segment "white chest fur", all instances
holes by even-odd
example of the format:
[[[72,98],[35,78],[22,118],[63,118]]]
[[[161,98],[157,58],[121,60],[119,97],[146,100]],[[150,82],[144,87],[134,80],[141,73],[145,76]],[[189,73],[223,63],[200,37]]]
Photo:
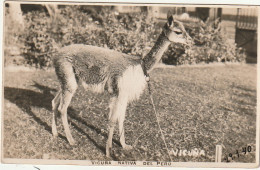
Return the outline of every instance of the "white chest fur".
[[[129,66],[123,74],[121,78],[120,76],[118,83],[119,91],[119,95],[123,97],[128,99],[129,102],[139,99],[139,98],[146,86],[146,82],[145,78],[141,65],[137,65],[135,66]]]

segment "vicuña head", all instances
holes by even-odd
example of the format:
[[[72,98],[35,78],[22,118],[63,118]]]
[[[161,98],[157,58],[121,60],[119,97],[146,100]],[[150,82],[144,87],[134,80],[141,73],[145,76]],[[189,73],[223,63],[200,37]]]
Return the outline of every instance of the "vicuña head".
[[[71,145],[75,144],[75,142],[70,131],[67,119],[67,109],[76,90],[79,84],[81,84],[88,89],[91,89],[97,92],[107,91],[111,95],[110,104],[108,132],[108,138],[106,146],[106,155],[110,157],[110,151],[112,148],[112,138],[115,126],[117,122],[119,126],[120,142],[123,148],[127,149],[131,149],[131,146],[125,143],[124,130],[123,126],[127,104],[133,100],[137,100],[144,90],[146,85],[144,70],[151,71],[154,66],[161,58],[165,50],[167,49],[171,42],[187,44],[190,40],[190,38],[186,32],[181,22],[174,20],[171,15],[163,28],[163,30],[155,44],[149,53],[141,59],[141,57],[133,56],[125,54],[112,50],[99,47],[79,44],[72,45],[61,48],[53,57],[53,62],[55,69],[61,88],[55,97],[52,102],[53,111],[52,128],[52,132],[54,137],[58,136],[56,125],[56,120],[58,112],[60,112],[66,136]]]
[[[173,16],[172,15],[168,17],[168,21],[165,25],[163,31],[166,37],[167,36],[169,40],[170,41],[176,43],[186,44],[190,44],[191,40],[191,38],[187,33],[183,25],[180,21],[174,20]]]
[[[143,59],[145,64],[145,68],[150,72],[155,65],[155,64],[159,62],[163,54],[168,48],[168,46],[172,43],[178,43],[182,44],[191,45],[192,40],[191,38],[186,31],[183,25],[180,21],[174,20],[173,16],[171,14],[167,19],[167,21],[164,26],[162,32],[159,36],[155,44],[151,50]]]

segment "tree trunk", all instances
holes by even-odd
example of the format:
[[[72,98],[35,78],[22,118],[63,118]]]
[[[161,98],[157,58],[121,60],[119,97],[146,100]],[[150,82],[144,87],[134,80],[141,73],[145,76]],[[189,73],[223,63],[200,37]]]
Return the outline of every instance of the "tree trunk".
[[[45,6],[47,9],[49,14],[53,21],[55,21],[58,14],[58,6],[55,4],[46,4]]]
[[[16,27],[22,29],[24,29],[24,20],[22,15],[22,11],[21,8],[20,3],[16,2],[11,2],[10,4],[9,2],[9,7],[10,19],[14,22],[15,26]]]

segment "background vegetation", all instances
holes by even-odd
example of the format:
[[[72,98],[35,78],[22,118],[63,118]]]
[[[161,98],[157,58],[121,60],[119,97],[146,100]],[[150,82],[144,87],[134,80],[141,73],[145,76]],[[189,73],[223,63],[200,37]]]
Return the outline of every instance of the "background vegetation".
[[[5,27],[6,35],[5,41],[6,47],[5,54],[6,60],[19,64],[31,65],[39,68],[51,66],[51,56],[57,49],[70,44],[79,43],[103,47],[113,49],[128,54],[141,56],[146,54],[153,45],[161,31],[161,26],[165,21],[161,22],[147,16],[147,12],[135,13],[128,13],[124,14],[118,13],[110,7],[103,7],[98,11],[90,10],[84,6],[64,6],[59,8],[59,14],[53,19],[45,10],[31,11],[24,14],[25,22],[25,29],[18,31],[12,20],[8,20],[10,13],[6,7],[6,23]],[[162,60],[164,63],[176,65],[187,64],[194,64],[204,62],[224,62],[228,61],[235,62],[241,62],[245,61],[245,54],[242,49],[237,48],[235,43],[228,43],[228,39],[221,30],[221,25],[217,22],[212,22],[208,21],[204,22],[194,18],[182,19],[178,18],[183,21],[188,32],[191,36],[195,43],[193,47],[187,50],[184,46],[177,44],[172,44],[164,55]],[[18,60],[14,60],[15,56],[10,58],[10,50],[6,49],[11,46],[15,46],[20,51],[21,55]]]

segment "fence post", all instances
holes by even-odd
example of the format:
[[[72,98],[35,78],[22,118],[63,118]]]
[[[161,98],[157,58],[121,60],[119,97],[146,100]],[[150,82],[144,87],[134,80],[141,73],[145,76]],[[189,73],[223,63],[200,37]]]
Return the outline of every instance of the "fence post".
[[[221,162],[222,152],[222,146],[220,145],[216,145],[216,151],[215,158],[215,162]]]

